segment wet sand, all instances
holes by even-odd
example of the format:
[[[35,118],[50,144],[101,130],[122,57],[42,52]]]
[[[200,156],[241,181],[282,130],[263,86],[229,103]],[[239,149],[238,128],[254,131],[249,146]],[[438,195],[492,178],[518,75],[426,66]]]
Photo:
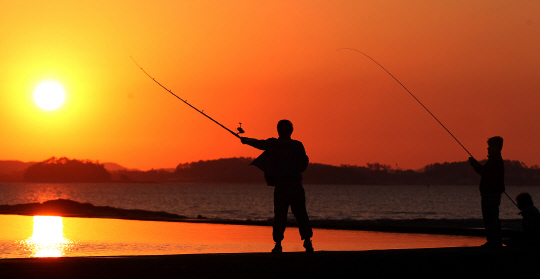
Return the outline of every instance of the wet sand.
[[[539,250],[506,248],[495,250],[487,250],[475,248],[451,248],[338,252],[329,252],[319,251],[311,254],[300,252],[276,254],[266,253],[213,254],[157,256],[109,257],[45,258],[14,259],[0,260],[0,278],[173,278],[355,278],[538,278],[539,274],[537,264],[540,259]]]
[[[135,256],[150,255],[202,254],[217,253],[254,253],[269,252],[273,246],[272,236],[272,228],[268,226],[236,225],[209,223],[141,221],[114,219],[63,217],[0,215],[0,258],[57,257]],[[317,251],[358,251],[400,249],[418,249],[452,247],[475,247],[484,243],[484,237],[432,234],[375,232],[371,231],[323,229],[314,228],[313,242]],[[283,252],[304,252],[297,228],[288,228],[285,232],[283,244]]]

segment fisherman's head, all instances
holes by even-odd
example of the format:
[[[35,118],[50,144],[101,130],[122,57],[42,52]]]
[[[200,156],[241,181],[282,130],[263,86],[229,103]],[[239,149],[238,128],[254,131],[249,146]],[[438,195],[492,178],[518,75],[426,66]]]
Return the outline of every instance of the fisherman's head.
[[[503,145],[503,138],[499,136],[495,136],[488,139],[487,144],[488,142],[488,155],[497,154],[498,154],[501,152]]]
[[[530,206],[534,205],[533,204],[532,198],[530,194],[525,192],[520,194],[516,197],[516,199],[518,208],[521,210],[523,210]]]
[[[293,126],[291,122],[288,120],[280,120],[277,125],[278,134],[280,138],[290,138],[292,134],[293,130]]]

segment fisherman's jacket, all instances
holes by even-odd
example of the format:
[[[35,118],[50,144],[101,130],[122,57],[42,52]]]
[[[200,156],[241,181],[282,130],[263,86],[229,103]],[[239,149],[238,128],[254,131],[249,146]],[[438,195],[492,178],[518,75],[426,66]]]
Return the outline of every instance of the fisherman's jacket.
[[[501,155],[497,154],[498,155],[490,155],[485,165],[477,164],[472,165],[476,172],[481,175],[481,179],[479,187],[481,194],[501,194],[505,192],[504,175],[504,162]]]
[[[264,151],[261,155],[254,160],[251,164],[257,167],[263,171],[268,185],[273,186],[279,186],[274,184],[290,183],[294,184],[301,183],[302,177],[302,173],[307,167],[309,163],[309,159],[305,151],[303,144],[299,141],[290,139],[274,138],[270,138],[265,140],[255,140],[248,143],[250,145]]]

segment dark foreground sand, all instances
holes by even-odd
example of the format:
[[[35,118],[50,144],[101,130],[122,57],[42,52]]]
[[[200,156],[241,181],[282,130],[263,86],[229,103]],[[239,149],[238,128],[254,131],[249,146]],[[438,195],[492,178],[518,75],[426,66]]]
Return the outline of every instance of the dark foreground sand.
[[[117,257],[53,258],[7,259],[0,261],[0,278],[187,278],[540,278],[540,251],[533,249],[504,248],[496,250],[485,250],[477,247],[469,248],[453,248],[348,252],[333,252],[317,251],[311,254],[298,252],[277,254],[264,253],[217,254]]]

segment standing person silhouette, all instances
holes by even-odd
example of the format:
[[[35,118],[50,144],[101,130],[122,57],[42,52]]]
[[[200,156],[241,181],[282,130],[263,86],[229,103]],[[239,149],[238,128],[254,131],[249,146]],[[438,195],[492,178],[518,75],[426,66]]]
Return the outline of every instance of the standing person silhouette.
[[[486,234],[487,242],[480,247],[485,248],[498,248],[502,247],[502,240],[501,223],[499,217],[499,208],[501,200],[501,195],[505,192],[504,175],[504,162],[501,153],[503,145],[503,137],[496,136],[488,139],[488,159],[485,165],[481,165],[477,160],[472,157],[469,158],[469,162],[476,172],[480,174],[481,178],[479,187],[481,195],[481,204],[483,220]]]
[[[314,252],[311,240],[313,234],[306,208],[306,202],[305,193],[302,183],[302,172],[308,167],[309,159],[306,153],[303,144],[299,141],[291,139],[291,135],[293,131],[293,124],[288,120],[280,120],[277,125],[277,129],[279,137],[262,140],[241,137],[241,142],[264,151],[261,155],[254,160],[251,164],[262,170],[268,186],[275,186],[274,193],[274,205],[273,238],[275,242],[275,246],[272,250],[273,254],[282,252],[281,240],[283,240],[286,227],[288,210],[289,206],[298,223],[299,230],[301,238],[304,242],[303,245],[307,252]]]

